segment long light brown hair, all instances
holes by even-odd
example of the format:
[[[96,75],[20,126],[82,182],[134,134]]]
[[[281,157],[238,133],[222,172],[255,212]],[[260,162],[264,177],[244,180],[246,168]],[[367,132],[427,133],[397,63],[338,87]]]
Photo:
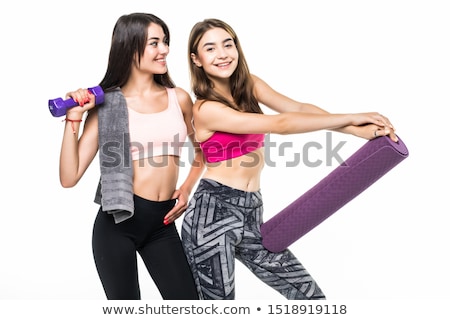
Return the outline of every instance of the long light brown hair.
[[[191,79],[191,88],[197,99],[202,100],[216,101],[224,104],[236,110],[255,113],[262,113],[261,109],[256,98],[253,93],[253,83],[245,57],[236,33],[227,23],[217,19],[206,19],[195,24],[192,29],[189,37],[188,48],[188,55]],[[237,67],[235,71],[229,79],[231,94],[234,101],[230,101],[215,91],[212,82],[207,76],[203,68],[196,66],[191,59],[191,54],[198,55],[198,48],[200,40],[207,31],[214,28],[221,28],[230,34],[238,51],[239,57]]]

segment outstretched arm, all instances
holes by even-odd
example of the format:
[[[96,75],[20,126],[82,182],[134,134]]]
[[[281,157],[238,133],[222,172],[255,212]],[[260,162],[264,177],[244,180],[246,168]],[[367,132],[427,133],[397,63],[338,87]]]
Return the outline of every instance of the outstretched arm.
[[[198,141],[204,141],[215,131],[221,131],[240,134],[253,133],[269,133],[286,134],[303,133],[326,129],[331,130],[348,126],[359,126],[371,124],[376,127],[388,127],[389,125],[384,117],[375,112],[350,114],[311,113],[303,112],[285,112],[272,115],[240,112],[226,106],[218,102],[210,101],[202,102],[198,102],[194,107],[194,115],[196,123],[196,129]]]
[[[301,112],[315,114],[329,114],[329,112],[313,104],[300,102],[283,95],[272,88],[265,82],[257,76],[253,75],[252,76],[254,83],[254,92],[259,102],[280,113],[289,112]],[[385,125],[380,125],[376,123],[371,123],[356,125],[345,125],[341,127],[333,128],[331,130],[355,135],[369,140],[382,135],[389,135],[392,140],[397,141],[397,138],[395,134],[395,129],[389,119],[386,116],[378,115],[383,118]]]

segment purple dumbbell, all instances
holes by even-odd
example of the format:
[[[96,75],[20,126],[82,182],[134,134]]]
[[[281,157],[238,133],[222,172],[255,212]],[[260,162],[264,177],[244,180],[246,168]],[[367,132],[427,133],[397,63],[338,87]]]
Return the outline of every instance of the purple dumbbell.
[[[48,106],[51,113],[54,117],[59,117],[65,115],[67,110],[68,109],[80,105],[76,101],[71,98],[64,100],[62,98],[50,99]],[[96,86],[88,89],[95,97],[95,104],[98,105],[104,103],[104,92],[100,86]]]

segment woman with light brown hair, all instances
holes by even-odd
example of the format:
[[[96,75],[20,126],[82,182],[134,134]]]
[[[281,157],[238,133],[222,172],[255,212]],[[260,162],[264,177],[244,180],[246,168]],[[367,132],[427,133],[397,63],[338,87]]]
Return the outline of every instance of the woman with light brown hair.
[[[264,162],[264,134],[292,134],[323,130],[334,130],[351,134],[367,139],[389,134],[393,140],[397,140],[393,126],[387,118],[376,112],[349,114],[331,114],[314,105],[293,100],[275,91],[261,79],[250,73],[237,35],[229,25],[219,19],[207,19],[196,24],[191,31],[189,41],[189,54],[192,89],[197,99],[193,108],[196,139],[202,149],[206,164],[206,170],[191,200],[184,217],[182,228],[182,240],[201,299],[235,299],[235,259],[239,260],[260,279],[288,299],[324,299],[325,295],[310,274],[288,249],[274,254],[263,247],[259,227],[263,222],[263,205],[260,187],[260,177]],[[278,113],[273,115],[264,115],[258,103],[264,104]]]

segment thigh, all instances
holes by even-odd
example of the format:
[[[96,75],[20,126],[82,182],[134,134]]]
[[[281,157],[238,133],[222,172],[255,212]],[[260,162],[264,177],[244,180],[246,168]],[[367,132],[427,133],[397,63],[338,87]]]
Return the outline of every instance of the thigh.
[[[106,295],[108,299],[119,300],[129,300],[140,299],[140,294],[137,269],[136,250],[134,243],[126,234],[122,233],[118,225],[114,223],[113,217],[105,213],[100,210],[95,221],[92,240],[93,252],[96,267]]]
[[[221,202],[220,199],[214,197],[209,194],[198,194],[193,197],[184,217],[182,232],[183,245],[196,282],[201,299],[226,300],[234,299],[235,295],[235,265],[234,246],[242,237],[242,232],[243,218],[240,212],[233,206],[228,203]]]
[[[234,247],[225,241],[220,244],[205,244],[201,246],[196,246],[187,236],[183,242],[184,249],[199,293],[200,299],[205,300],[233,300],[235,297],[235,264]]]
[[[151,276],[164,299],[175,300],[197,300],[198,296],[193,277],[182,246],[179,235],[174,222],[155,233],[152,238],[143,247],[138,250]]]

